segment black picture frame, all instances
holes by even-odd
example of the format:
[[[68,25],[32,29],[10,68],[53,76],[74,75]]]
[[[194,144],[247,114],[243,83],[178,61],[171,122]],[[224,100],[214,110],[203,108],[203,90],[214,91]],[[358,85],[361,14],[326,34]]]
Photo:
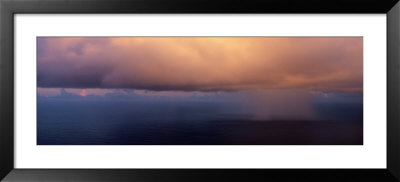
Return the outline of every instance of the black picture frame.
[[[0,179],[7,181],[353,181],[400,181],[400,125],[399,121],[400,87],[399,80],[400,56],[400,5],[397,0],[305,0],[301,1],[289,0],[249,0],[245,1],[239,0],[228,1],[196,0],[189,1],[179,0],[82,0],[0,0],[0,114]],[[19,13],[165,13],[381,13],[387,15],[387,169],[382,169],[14,169],[14,19],[13,15]]]

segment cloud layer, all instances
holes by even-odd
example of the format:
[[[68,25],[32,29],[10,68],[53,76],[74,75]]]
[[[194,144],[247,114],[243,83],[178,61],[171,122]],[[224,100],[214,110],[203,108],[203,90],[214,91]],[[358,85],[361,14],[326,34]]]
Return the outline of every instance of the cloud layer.
[[[201,91],[226,91],[272,89],[301,89],[318,90],[326,92],[362,92],[363,84],[363,39],[359,37],[249,37],[101,37],[94,38],[69,37],[38,37],[37,42],[38,64],[38,87],[57,88],[126,88],[152,90]]]

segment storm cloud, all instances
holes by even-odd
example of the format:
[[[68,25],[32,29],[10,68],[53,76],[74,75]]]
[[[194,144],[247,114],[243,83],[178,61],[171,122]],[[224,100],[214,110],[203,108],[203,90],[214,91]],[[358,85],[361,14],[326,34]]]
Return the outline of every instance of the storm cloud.
[[[273,89],[300,89],[317,90],[325,92],[362,92],[363,84],[363,37],[37,37],[37,51],[38,71],[37,75],[38,87],[47,88],[116,88],[139,89],[159,91],[227,91]]]

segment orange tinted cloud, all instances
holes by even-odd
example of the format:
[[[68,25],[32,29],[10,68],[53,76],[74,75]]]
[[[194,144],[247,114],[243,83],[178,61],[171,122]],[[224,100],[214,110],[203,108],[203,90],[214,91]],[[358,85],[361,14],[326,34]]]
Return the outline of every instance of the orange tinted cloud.
[[[86,89],[82,89],[79,95],[84,97],[87,96]]]
[[[121,37],[99,38],[38,38],[38,87],[92,88],[127,88],[155,90],[208,91],[223,90],[221,91],[240,90],[277,89],[288,88],[317,90],[328,92],[361,92],[363,87],[363,37]]]
[[[103,96],[109,93],[112,93],[116,90],[110,89],[80,89],[69,88],[65,89],[66,92],[76,94],[82,96],[92,95]],[[41,90],[47,90],[45,89],[41,88],[43,89]]]

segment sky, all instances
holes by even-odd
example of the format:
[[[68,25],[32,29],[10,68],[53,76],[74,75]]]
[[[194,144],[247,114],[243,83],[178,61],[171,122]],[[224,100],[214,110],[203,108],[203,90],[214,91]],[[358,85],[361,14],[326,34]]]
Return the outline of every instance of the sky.
[[[347,37],[313,38],[229,37],[138,37],[92,38],[76,38],[72,37],[60,38],[56,37],[44,38],[39,37],[37,42],[38,46],[38,87],[51,88],[55,87],[66,88],[130,88],[150,90],[216,91],[232,91],[254,89],[293,88],[300,88],[326,91],[331,92],[362,92],[362,37],[351,38]]]
[[[313,102],[362,102],[363,84],[363,37],[358,37],[37,37],[37,77],[38,95],[40,99],[112,100],[173,101],[236,101],[242,103],[243,107],[249,108],[263,116],[269,113],[281,113],[287,116],[288,110],[296,116],[313,116],[313,110],[311,106]]]

